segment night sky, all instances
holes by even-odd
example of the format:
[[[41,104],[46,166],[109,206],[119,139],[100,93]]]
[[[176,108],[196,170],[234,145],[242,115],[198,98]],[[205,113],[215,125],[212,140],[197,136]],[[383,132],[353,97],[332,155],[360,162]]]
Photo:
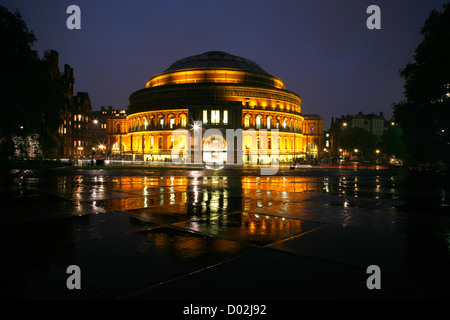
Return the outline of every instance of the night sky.
[[[45,50],[53,49],[59,52],[60,70],[66,63],[74,68],[75,92],[84,91],[89,93],[94,111],[111,104],[114,108],[127,108],[130,93],[145,87],[147,79],[163,71],[176,60],[208,51],[223,51],[255,61],[267,72],[282,79],[287,89],[302,96],[302,113],[321,115],[324,119],[324,130],[328,130],[331,118],[347,114],[383,112],[388,119],[392,114],[392,103],[403,100],[403,82],[398,71],[413,60],[414,50],[422,39],[420,31],[432,8],[442,11],[442,5],[449,1],[427,0],[356,1],[316,0],[301,1],[269,0],[248,1],[244,0],[187,0],[179,1],[165,0],[99,1],[23,0],[9,1],[1,0],[0,4],[12,11],[18,9],[27,25],[37,38],[34,48],[42,58]],[[81,30],[70,30],[66,27],[67,7],[74,4],[81,8]],[[374,4],[381,8],[381,30],[370,30],[366,27],[367,7]]]

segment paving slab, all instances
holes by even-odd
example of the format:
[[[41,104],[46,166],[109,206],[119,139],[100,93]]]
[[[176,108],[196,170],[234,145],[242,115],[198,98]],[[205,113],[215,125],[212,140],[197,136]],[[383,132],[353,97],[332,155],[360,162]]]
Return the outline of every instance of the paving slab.
[[[291,300],[360,299],[429,299],[440,298],[449,293],[441,288],[408,279],[387,274],[382,276],[382,290],[368,290],[366,283],[368,276],[366,269],[353,267],[341,264],[335,264],[264,248],[248,255],[222,263],[212,268],[171,281],[164,282],[157,286],[147,288],[122,298],[127,299],[173,300],[171,299],[192,300],[217,299],[227,301],[254,301],[279,300],[285,302]]]

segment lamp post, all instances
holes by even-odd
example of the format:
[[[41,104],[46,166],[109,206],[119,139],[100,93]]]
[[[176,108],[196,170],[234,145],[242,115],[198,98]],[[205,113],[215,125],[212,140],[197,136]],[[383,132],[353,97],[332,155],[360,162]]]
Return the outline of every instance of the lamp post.
[[[91,158],[91,165],[94,165],[94,157],[96,148],[94,147],[92,147]]]

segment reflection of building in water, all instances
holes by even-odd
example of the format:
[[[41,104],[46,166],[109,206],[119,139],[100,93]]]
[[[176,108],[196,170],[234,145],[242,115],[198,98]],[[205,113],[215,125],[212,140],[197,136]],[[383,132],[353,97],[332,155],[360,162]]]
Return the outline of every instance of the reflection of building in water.
[[[241,224],[243,229],[247,231],[251,234],[260,235],[267,235],[278,234],[281,232],[290,230],[295,229],[300,229],[302,222],[301,220],[297,220],[291,219],[286,220],[284,217],[272,216],[267,215],[246,213],[244,212],[241,217]]]
[[[276,176],[266,177],[252,176],[235,178],[224,176],[193,177],[187,176],[175,176],[165,177],[153,176],[93,177],[88,181],[86,177],[80,176],[66,177],[58,179],[58,188],[70,190],[74,195],[75,201],[98,200],[95,205],[103,207],[108,210],[128,210],[152,208],[154,212],[183,215],[187,215],[191,217],[206,218],[212,215],[243,211],[250,212],[258,208],[269,207],[281,202],[298,200],[302,193],[323,192],[324,185],[321,178],[309,177],[288,177]],[[88,183],[90,188],[85,188]]]
[[[242,249],[243,245],[238,242],[232,241],[227,241],[211,238],[207,238],[200,236],[196,237],[191,234],[188,235],[182,232],[177,232],[175,231],[172,233],[165,228],[163,229],[156,229],[150,230],[147,236],[147,240],[158,248],[170,248],[175,255],[183,260],[196,258],[196,259],[204,257],[210,258],[216,254],[230,253],[234,253]]]
[[[163,224],[186,222],[191,230],[217,235],[230,234],[241,240],[246,237],[251,241],[279,239],[288,234],[301,231],[302,221],[293,219],[284,219],[283,210],[265,214],[257,209],[279,208],[283,201],[290,203],[297,193],[313,189],[315,178],[293,177],[237,177],[215,176],[210,177],[194,176],[134,176],[112,177],[90,176],[58,177],[57,184],[58,188],[73,195],[74,200],[87,203],[91,202],[94,206],[108,210],[126,211],[129,215],[148,221]],[[182,232],[175,231],[169,235],[166,228],[149,230],[147,240],[156,246],[172,248],[177,256],[184,259],[197,258],[205,255],[223,252],[234,252],[241,249],[241,243],[230,241],[217,241],[213,239],[206,240],[202,237],[187,236]]]
[[[188,145],[193,143],[192,139],[196,129],[193,122],[202,122],[202,130],[215,129],[222,134],[206,139],[198,147],[203,149],[200,161],[221,161],[226,160],[231,163],[239,161],[255,163],[268,163],[273,153],[279,161],[290,161],[294,158],[318,157],[323,150],[322,141],[323,120],[320,116],[303,114],[301,108],[301,98],[296,93],[286,90],[283,82],[278,78],[268,73],[253,61],[223,52],[213,51],[181,59],[175,62],[163,72],[150,78],[146,84],[146,88],[134,92],[130,97],[130,105],[127,115],[107,118],[107,128],[109,139],[107,150],[116,157],[153,161],[170,160],[173,149],[181,159],[188,160]],[[228,141],[223,141],[227,129],[245,131],[241,139],[234,144],[234,159],[226,159],[225,151]],[[184,134],[177,136],[173,134],[178,129],[184,130]],[[267,136],[259,135],[260,130],[267,130]],[[249,132],[259,132],[255,135]]]
[[[265,190],[278,192],[291,193],[296,193],[312,191],[319,191],[322,187],[322,177],[317,177],[285,176],[269,176],[265,177],[259,176],[249,176],[242,178],[242,188],[246,194],[250,194],[255,192],[255,190]],[[271,195],[270,191],[267,196]]]

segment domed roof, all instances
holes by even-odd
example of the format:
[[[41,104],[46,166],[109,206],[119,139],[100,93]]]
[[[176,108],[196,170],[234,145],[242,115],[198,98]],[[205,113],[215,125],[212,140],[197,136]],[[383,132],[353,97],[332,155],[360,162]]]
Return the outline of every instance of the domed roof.
[[[253,61],[224,52],[220,51],[210,51],[202,54],[192,56],[184,58],[175,62],[167,69],[164,72],[186,69],[197,68],[227,68],[238,69],[260,73],[268,74],[260,66]]]

